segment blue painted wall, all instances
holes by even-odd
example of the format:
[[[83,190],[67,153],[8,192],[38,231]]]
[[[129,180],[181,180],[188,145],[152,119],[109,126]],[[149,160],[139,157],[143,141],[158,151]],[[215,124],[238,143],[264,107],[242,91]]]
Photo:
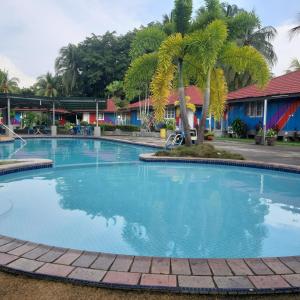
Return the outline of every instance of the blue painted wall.
[[[236,103],[229,103],[228,120],[229,127],[235,119],[239,118],[243,120],[247,125],[249,130],[255,130],[257,125],[260,123],[263,124],[263,117],[251,117],[247,116],[247,102],[240,102]],[[296,107],[295,104],[298,99],[275,99],[277,100],[268,101],[267,122],[267,127],[270,128],[274,126],[285,112],[292,106]],[[282,130],[285,131],[289,131],[300,130],[300,108],[299,106],[295,113],[291,115],[288,121]]]
[[[138,110],[132,110],[130,113],[130,124],[132,125],[139,126],[141,125],[141,121],[137,119]]]
[[[107,123],[115,124],[116,117],[114,113],[104,113],[104,122]]]
[[[247,116],[247,103],[245,102],[240,102],[238,103],[234,103],[229,105],[228,118],[228,124],[230,127],[234,120],[238,119],[238,118],[242,120],[247,124],[248,128],[248,130],[255,130],[260,121],[262,124],[263,120],[263,117],[251,117]]]

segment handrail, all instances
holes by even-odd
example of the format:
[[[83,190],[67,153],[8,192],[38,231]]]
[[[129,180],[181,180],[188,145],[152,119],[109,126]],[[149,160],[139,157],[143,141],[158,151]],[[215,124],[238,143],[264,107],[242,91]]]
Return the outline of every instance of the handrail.
[[[22,137],[17,134],[12,130],[8,127],[2,123],[0,123],[0,126],[2,126],[6,129],[11,133],[21,140],[25,145],[27,143]]]
[[[174,133],[170,134],[166,142],[165,148],[167,149],[171,149],[169,148],[173,147],[182,145],[183,139],[183,135],[180,133]],[[171,140],[172,139],[174,140]]]

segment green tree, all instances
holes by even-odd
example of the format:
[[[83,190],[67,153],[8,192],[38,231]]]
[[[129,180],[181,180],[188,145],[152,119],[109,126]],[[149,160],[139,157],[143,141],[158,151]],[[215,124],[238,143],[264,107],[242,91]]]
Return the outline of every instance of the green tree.
[[[300,69],[300,61],[296,58],[294,58],[291,62],[289,68],[286,72],[287,73],[293,72],[295,71],[299,71]]]
[[[60,49],[60,56],[56,59],[55,64],[56,73],[62,77],[62,83],[66,94],[71,95],[78,86],[79,82],[80,72],[79,67],[80,69],[80,61],[79,52],[77,46],[72,44],[69,45]]]
[[[133,39],[134,33],[130,32],[123,36],[118,36],[113,32],[108,32],[101,36],[93,35],[87,38],[81,43],[78,46],[80,58],[80,74],[82,89],[81,94],[88,96],[105,96],[105,87],[115,80],[118,81],[123,80],[125,73],[129,66],[130,62],[130,57],[129,52],[131,43]]]
[[[137,32],[135,37],[131,45],[130,54],[132,60],[136,59],[144,54],[146,54],[154,52],[158,50],[162,42],[167,36],[164,32],[161,27],[157,26],[149,26],[151,27],[144,28],[138,31]]]
[[[218,0],[205,0],[205,5],[198,10],[192,25],[194,29],[198,29],[205,28],[212,20],[220,19],[227,23],[228,29],[228,40],[235,42],[240,46],[251,46],[258,50],[266,59],[271,66],[276,63],[277,59],[272,43],[277,33],[275,28],[271,26],[262,27],[259,17],[253,12],[247,12],[246,10],[242,9],[235,5],[230,5],[226,3],[222,3]],[[223,66],[229,90],[235,90],[246,86],[255,83],[248,72],[237,73],[229,66]]]
[[[19,79],[15,77],[10,78],[9,75],[10,74],[6,71],[2,71],[0,68],[0,92],[3,93],[14,93],[18,92],[19,88],[18,87]]]
[[[39,77],[38,77],[36,85],[35,84],[36,94],[39,96],[53,97],[57,97],[58,93],[58,81],[57,77],[53,76],[49,71],[48,73]]]
[[[122,81],[113,81],[113,82],[109,84],[106,88],[108,98],[112,98],[115,104],[118,109],[126,107],[128,103],[125,99],[124,85]]]

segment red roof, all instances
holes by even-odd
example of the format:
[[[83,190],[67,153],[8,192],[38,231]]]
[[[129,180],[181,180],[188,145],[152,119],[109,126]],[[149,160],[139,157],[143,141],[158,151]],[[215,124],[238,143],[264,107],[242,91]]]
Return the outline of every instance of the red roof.
[[[99,108],[99,111],[104,112],[116,112],[117,108],[116,110],[116,106],[113,100],[114,99],[108,99],[107,102],[107,108],[104,110],[100,110]]]
[[[252,85],[232,92],[228,94],[228,100],[233,100],[249,98],[254,98],[270,96],[281,95],[287,95],[300,93],[300,71],[296,71],[271,79],[267,86],[263,89],[259,89],[256,85]]]
[[[190,103],[192,103],[198,106],[202,105],[203,103],[203,97],[202,93],[199,88],[198,88],[195,86],[190,86],[185,88],[185,95],[190,97]],[[173,105],[179,98],[178,93],[179,92],[174,90],[169,97],[168,105]],[[131,103],[129,106],[130,109],[137,108],[139,108],[139,102],[134,102],[136,103]],[[152,102],[150,98],[150,106],[152,106]],[[140,103],[144,104],[145,99]]]

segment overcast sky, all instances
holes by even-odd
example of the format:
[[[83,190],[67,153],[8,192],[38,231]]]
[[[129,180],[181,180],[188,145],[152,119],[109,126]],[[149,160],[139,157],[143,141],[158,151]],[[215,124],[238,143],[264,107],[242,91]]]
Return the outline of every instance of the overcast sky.
[[[154,20],[161,20],[162,15],[171,11],[174,1],[169,0],[46,0],[1,0],[0,17],[0,67],[9,71],[11,76],[19,77],[21,81],[21,86],[29,86],[35,81],[36,77],[49,71],[54,72],[54,61],[58,54],[59,49],[69,43],[78,43],[91,34],[102,34],[108,31],[116,31],[121,34]],[[282,74],[287,68],[292,58],[296,57],[300,58],[300,35],[290,42],[288,36],[288,30],[295,24],[297,12],[300,12],[300,0],[228,0],[227,2],[236,4],[249,10],[254,9],[261,18],[264,25],[271,25],[277,28],[279,34],[274,43],[279,60],[273,71],[277,75]],[[204,1],[194,0],[194,9],[198,8]]]

